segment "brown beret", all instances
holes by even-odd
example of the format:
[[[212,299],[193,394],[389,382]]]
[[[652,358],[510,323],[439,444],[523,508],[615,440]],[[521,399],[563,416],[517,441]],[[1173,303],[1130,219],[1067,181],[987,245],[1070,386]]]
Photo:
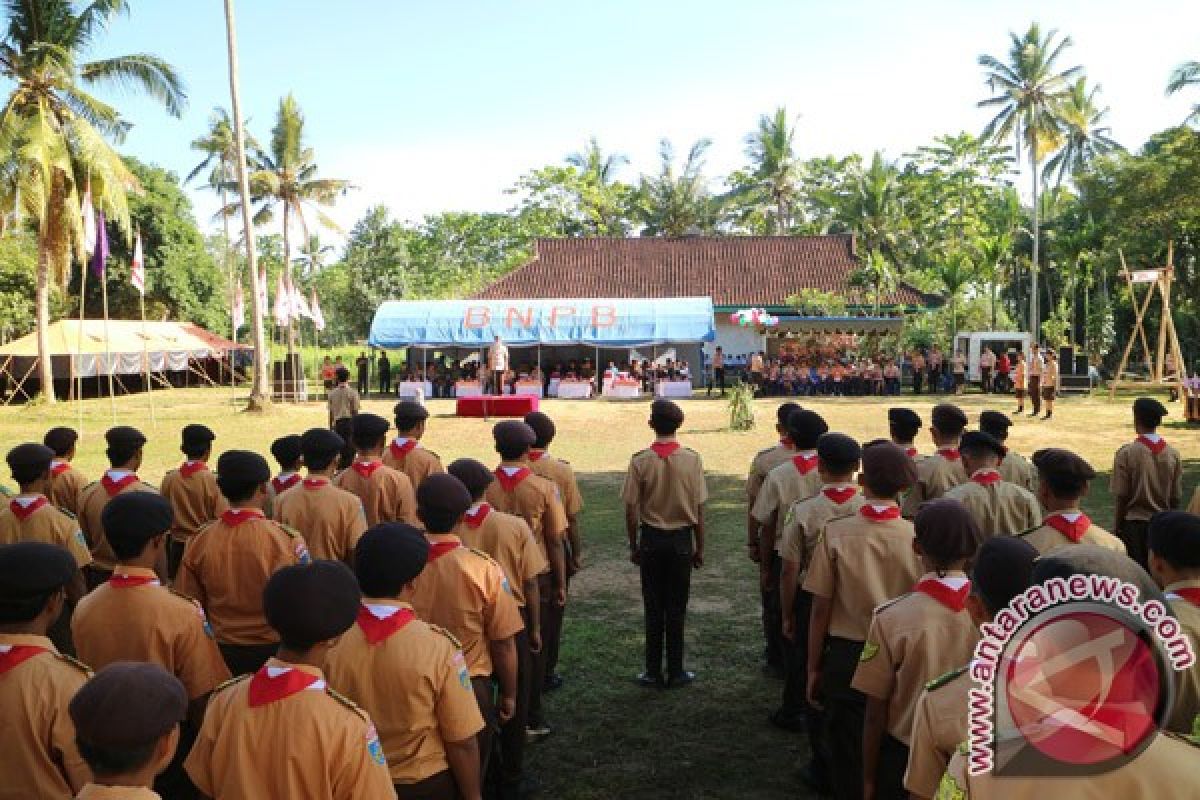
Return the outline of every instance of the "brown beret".
[[[129,426],[116,426],[106,431],[105,436],[106,442],[110,447],[117,446],[130,446],[137,447],[145,444],[147,440],[145,436],[137,429]]]
[[[100,670],[76,692],[69,704],[69,711],[79,741],[101,748],[122,749],[139,748],[153,744],[169,732],[187,716],[188,699],[184,686],[177,678],[157,664],[138,662],[114,662]]]
[[[534,445],[547,445],[553,440],[556,434],[556,427],[552,419],[544,413],[539,411],[536,411],[526,414],[523,421],[534,431],[536,439]]]
[[[20,471],[30,475],[34,474],[40,475],[49,469],[55,455],[54,451],[45,445],[34,443],[25,443],[16,446],[8,452],[6,459],[9,466],[15,472]]]
[[[493,435],[497,448],[504,450],[518,450],[531,447],[535,444],[537,437],[533,429],[523,421],[515,420],[506,420],[496,424],[493,429]]]
[[[239,482],[260,484],[269,481],[271,476],[270,468],[265,459],[257,453],[241,450],[228,450],[221,454],[217,462],[217,473],[219,477]]]
[[[969,454],[980,453],[991,453],[1002,460],[1007,453],[1007,449],[1004,444],[990,434],[980,431],[969,431],[963,435],[958,449]]]
[[[447,468],[447,472],[461,481],[473,496],[479,496],[495,479],[494,473],[478,460],[464,458],[452,462]]]
[[[892,497],[916,483],[917,473],[915,465],[904,449],[890,442],[878,441],[866,446],[862,452],[862,469],[864,480],[871,489]]]
[[[671,423],[677,427],[683,423],[685,416],[681,408],[675,403],[669,400],[661,399],[656,399],[651,406],[651,419],[659,419]]]
[[[361,599],[361,595],[355,576],[344,563],[332,561],[318,560],[309,564],[284,567],[274,573],[268,581],[263,593],[263,608],[268,624],[279,633],[283,641],[293,644],[313,644],[334,638],[348,629],[355,620]]]
[[[454,475],[442,473],[430,475],[422,481],[417,489],[416,496],[419,509],[456,516],[460,516],[471,507],[473,500],[465,485]]]
[[[957,406],[946,402],[933,407],[931,414],[931,422],[933,427],[939,431],[952,435],[961,432],[966,426],[968,422],[967,415]]]

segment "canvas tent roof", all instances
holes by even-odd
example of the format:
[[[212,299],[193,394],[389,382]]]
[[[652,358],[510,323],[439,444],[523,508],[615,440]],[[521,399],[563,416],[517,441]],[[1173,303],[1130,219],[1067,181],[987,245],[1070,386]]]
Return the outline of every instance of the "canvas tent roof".
[[[133,354],[140,357],[145,351],[153,355],[163,353],[185,353],[194,358],[220,357],[230,349],[249,349],[190,323],[169,321],[145,322],[126,320],[111,320],[106,324],[101,320],[84,320],[81,327],[79,320],[60,320],[50,325],[48,332],[51,356],[89,355],[102,355],[107,351],[115,356]],[[0,356],[38,357],[37,334],[31,333],[0,347]]]

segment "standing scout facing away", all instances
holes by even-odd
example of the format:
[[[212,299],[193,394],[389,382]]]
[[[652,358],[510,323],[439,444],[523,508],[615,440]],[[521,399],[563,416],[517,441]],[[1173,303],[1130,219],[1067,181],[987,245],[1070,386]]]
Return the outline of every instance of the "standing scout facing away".
[[[1138,435],[1135,441],[1123,446],[1115,453],[1110,488],[1115,500],[1116,533],[1124,543],[1129,556],[1143,566],[1147,567],[1146,536],[1149,520],[1157,512],[1178,508],[1182,502],[1182,464],[1179,452],[1156,432],[1168,410],[1154,398],[1141,397],[1134,401],[1133,407],[1134,427]]]

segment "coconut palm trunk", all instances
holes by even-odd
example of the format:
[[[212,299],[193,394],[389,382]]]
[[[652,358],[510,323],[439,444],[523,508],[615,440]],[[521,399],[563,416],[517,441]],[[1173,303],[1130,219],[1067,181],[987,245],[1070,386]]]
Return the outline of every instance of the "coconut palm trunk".
[[[1039,181],[1038,160],[1036,151],[1031,150],[1032,182],[1032,198],[1033,202],[1032,215],[1032,256],[1030,273],[1029,326],[1030,332],[1036,342],[1040,337],[1039,302],[1039,291],[1038,287],[1039,277],[1040,219],[1039,194]]]
[[[39,356],[39,378],[42,397],[46,403],[55,404],[57,400],[53,380],[52,358],[48,332],[49,318],[50,268],[48,246],[43,237],[39,237],[39,245],[38,264],[35,295],[36,337]]]
[[[284,261],[284,272],[286,280],[286,290],[290,292],[293,285],[292,260],[290,254],[290,210],[289,205],[286,201],[283,205],[282,218],[282,225]],[[290,364],[295,351],[295,321],[289,310],[287,326],[287,355]]]

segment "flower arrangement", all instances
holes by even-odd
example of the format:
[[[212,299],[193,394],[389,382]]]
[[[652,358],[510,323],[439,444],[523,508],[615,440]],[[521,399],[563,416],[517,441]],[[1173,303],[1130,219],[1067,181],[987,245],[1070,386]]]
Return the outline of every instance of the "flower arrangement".
[[[766,310],[759,308],[750,308],[733,312],[730,316],[731,323],[740,327],[758,327],[765,328],[778,326],[779,318],[770,314]]]

